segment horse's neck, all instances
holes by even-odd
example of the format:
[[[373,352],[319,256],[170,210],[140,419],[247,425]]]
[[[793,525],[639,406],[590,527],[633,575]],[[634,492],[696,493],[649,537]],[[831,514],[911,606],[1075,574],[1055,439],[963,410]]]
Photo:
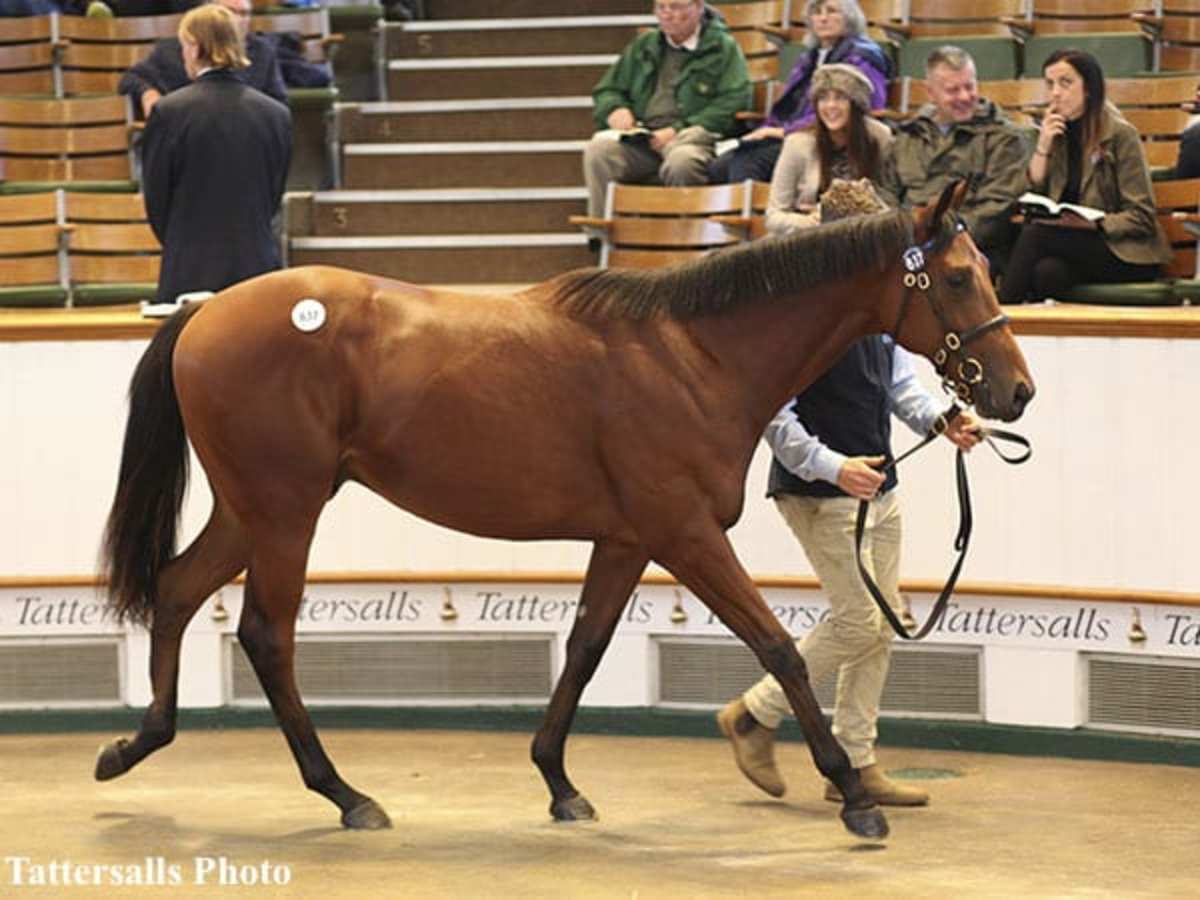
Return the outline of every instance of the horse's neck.
[[[852,279],[806,292],[802,295],[752,304],[732,314],[700,318],[691,323],[693,337],[730,373],[738,388],[748,417],[766,423],[788,399],[796,395],[834,365],[858,338],[881,331],[878,305],[884,301],[884,290],[877,276]]]

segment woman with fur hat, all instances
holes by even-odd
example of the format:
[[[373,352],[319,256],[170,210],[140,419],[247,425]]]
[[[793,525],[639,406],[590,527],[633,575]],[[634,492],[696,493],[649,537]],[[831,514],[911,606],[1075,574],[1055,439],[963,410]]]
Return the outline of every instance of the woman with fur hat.
[[[818,225],[821,219],[817,206],[820,197],[835,179],[875,179],[879,174],[881,162],[892,139],[890,128],[869,115],[872,95],[872,83],[854,67],[842,63],[822,66],[814,75],[809,95],[817,117],[810,126],[791,135],[786,139],[772,179],[766,222],[768,231],[775,235]]]
[[[762,181],[770,181],[785,137],[814,122],[816,112],[810,100],[812,80],[823,66],[838,63],[852,66],[864,75],[871,84],[869,110],[886,107],[888,80],[892,73],[891,62],[880,46],[866,35],[867,20],[857,0],[805,0],[803,17],[806,29],[804,50],[797,59],[781,92],[777,94],[762,124],[742,137],[738,145],[722,154],[709,165],[709,176],[713,183],[738,182],[749,178]]]

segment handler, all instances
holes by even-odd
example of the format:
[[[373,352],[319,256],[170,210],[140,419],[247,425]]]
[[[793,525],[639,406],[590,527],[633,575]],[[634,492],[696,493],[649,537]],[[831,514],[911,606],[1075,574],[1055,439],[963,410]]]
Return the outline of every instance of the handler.
[[[832,731],[859,772],[868,795],[879,805],[912,806],[928,804],[928,792],[889,780],[875,759],[879,704],[887,674],[893,633],[861,579],[855,554],[855,526],[860,499],[870,503],[863,543],[863,562],[894,609],[900,609],[899,574],[901,520],[895,467],[880,471],[892,458],[890,432],[893,412],[920,436],[929,432],[943,409],[917,380],[909,354],[885,334],[859,339],[833,368],[785,406],[768,425],[764,436],[773,451],[768,493],[803,548],[828,599],[831,614],[797,644],[813,686],[836,672],[838,679]],[[737,765],[750,782],[774,797],[782,796],[787,788],[774,760],[775,729],[792,708],[776,678],[768,675],[717,713],[718,726],[731,743]],[[821,199],[822,221],[884,208],[865,180],[855,183],[836,181]],[[948,424],[944,435],[965,452],[980,442],[978,417],[964,410]],[[841,803],[842,794],[831,782],[826,782],[825,799]]]

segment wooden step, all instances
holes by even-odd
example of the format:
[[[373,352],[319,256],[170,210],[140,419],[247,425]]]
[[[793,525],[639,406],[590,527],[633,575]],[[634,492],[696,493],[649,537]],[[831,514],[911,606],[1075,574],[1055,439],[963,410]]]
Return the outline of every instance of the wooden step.
[[[354,189],[579,186],[582,182],[582,150],[586,140],[567,141],[537,141],[353,144],[344,145],[342,155],[342,187]]]
[[[565,5],[559,0],[484,0],[423,0],[424,18],[429,20],[530,17],[545,17],[562,16]],[[586,4],[587,14],[592,15],[645,14],[653,7],[645,0],[591,0]]]
[[[420,284],[526,283],[543,280],[572,269],[596,264],[595,254],[588,249],[586,239],[582,234],[551,233],[547,234],[507,234],[464,236],[345,238],[323,237],[295,238],[290,241],[288,264],[294,266],[316,264],[334,265]]]
[[[558,56],[510,56],[477,58],[463,57],[423,60],[390,60],[387,65],[387,99],[405,101],[421,100],[590,95],[593,88],[617,56],[613,54],[582,54]]]
[[[629,16],[585,16],[540,18],[509,18],[384,23],[382,33],[386,58],[424,59],[429,58],[522,55],[619,53],[638,33],[640,29],[654,26],[656,19],[651,15]]]
[[[462,234],[544,233],[569,230],[568,217],[586,212],[586,191],[583,187],[556,188],[360,191],[333,191],[288,195],[286,202],[286,229],[289,236],[380,236]]]
[[[559,140],[576,139],[589,136],[596,127],[592,117],[592,100],[587,96],[551,98],[520,98],[496,100],[421,101],[339,105],[335,111],[335,133],[341,143],[356,143],[410,141],[438,141]]]

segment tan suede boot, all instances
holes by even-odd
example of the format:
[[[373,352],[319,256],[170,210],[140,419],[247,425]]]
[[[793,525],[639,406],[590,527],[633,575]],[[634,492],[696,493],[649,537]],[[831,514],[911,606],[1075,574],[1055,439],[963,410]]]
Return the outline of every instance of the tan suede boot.
[[[719,711],[716,718],[720,730],[731,742],[736,762],[740,770],[752,783],[771,796],[780,797],[786,792],[786,786],[774,762],[774,745],[775,731],[759,724],[749,712],[743,700],[739,697]]]
[[[860,768],[860,777],[869,796],[880,806],[920,806],[927,805],[930,799],[929,794],[921,789],[895,782],[888,778],[878,764],[874,764]],[[832,782],[826,781],[825,799],[834,802],[841,803],[843,799],[841,792]]]

